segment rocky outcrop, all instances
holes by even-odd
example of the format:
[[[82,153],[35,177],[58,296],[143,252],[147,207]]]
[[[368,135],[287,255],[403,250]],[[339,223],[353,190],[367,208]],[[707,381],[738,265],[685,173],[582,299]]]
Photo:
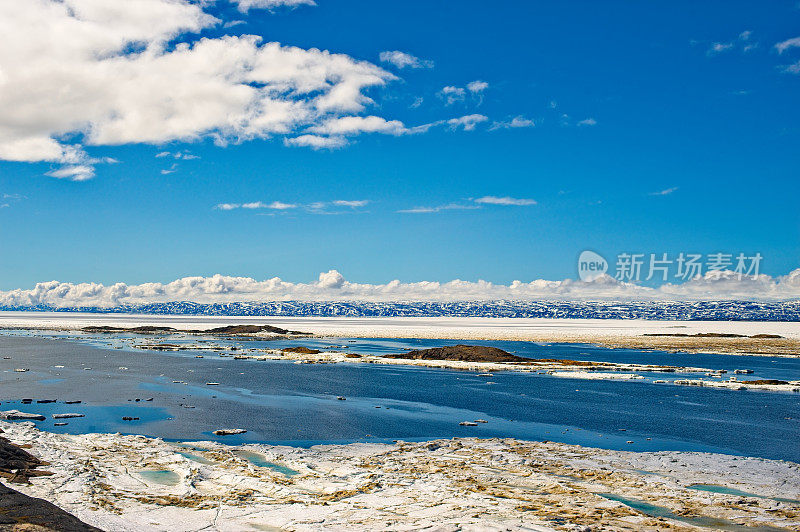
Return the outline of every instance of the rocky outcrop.
[[[406,353],[398,354],[386,355],[386,358],[420,360],[443,360],[473,362],[520,362],[529,363],[530,359],[517,356],[498,348],[483,346],[467,345],[459,344],[459,345],[410,351]]]
[[[176,332],[176,329],[171,327],[153,326],[142,326],[129,328],[106,326],[89,326],[81,328],[81,331],[93,333],[118,333],[122,332],[143,333],[161,333]]]
[[[70,532],[91,532],[95,531],[102,532],[101,529],[88,525],[69,513],[47,501],[22,494],[12,489],[0,484],[0,531],[47,531]]]
[[[232,325],[230,326],[219,327],[201,331],[191,331],[194,332],[212,334],[252,334],[264,332],[276,334],[289,334],[291,331],[277,327],[266,325]]]
[[[178,333],[211,334],[221,334],[232,335],[245,334],[268,333],[283,335],[289,334],[298,335],[308,334],[297,331],[292,331],[269,325],[230,325],[228,326],[219,327],[203,330],[186,330],[176,329],[172,327],[158,326],[119,327],[109,326],[89,326],[81,328],[80,331],[91,333],[128,333],[151,334]]]

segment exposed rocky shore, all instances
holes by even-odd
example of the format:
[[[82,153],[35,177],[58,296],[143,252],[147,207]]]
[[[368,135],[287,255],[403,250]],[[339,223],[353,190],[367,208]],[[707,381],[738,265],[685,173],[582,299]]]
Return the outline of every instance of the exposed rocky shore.
[[[432,527],[443,530],[691,530],[699,523],[718,528],[767,531],[796,530],[800,525],[800,465],[788,462],[701,453],[664,452],[644,453],[604,450],[547,442],[464,438],[413,443],[319,446],[308,449],[262,445],[230,446],[210,442],[185,444],[118,434],[61,435],[39,431],[30,423],[0,423],[15,443],[30,445],[30,453],[49,462],[54,475],[36,478],[19,489],[28,495],[45,497],[95,526],[114,531],[187,530],[218,530],[421,529]]]
[[[45,500],[28,496],[0,483],[0,531],[44,531],[81,532],[98,531],[99,529],[85,523],[66,511]],[[7,482],[18,484],[29,484],[31,478],[53,475],[52,472],[37,469],[49,464],[32,455],[20,446],[13,443],[4,437],[0,437],[0,476]]]

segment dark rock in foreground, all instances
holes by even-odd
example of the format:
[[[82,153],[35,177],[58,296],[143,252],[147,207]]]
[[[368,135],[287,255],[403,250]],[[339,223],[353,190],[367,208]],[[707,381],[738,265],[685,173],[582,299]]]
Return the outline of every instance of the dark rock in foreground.
[[[24,495],[0,483],[0,531],[11,530],[49,530],[69,532],[97,531],[101,530],[81,521],[69,513],[46,501]],[[0,476],[7,478],[12,482],[27,483],[29,477],[52,474],[45,471],[38,471],[36,468],[47,464],[5,438],[0,437]]]
[[[464,345],[459,344],[454,346],[449,346],[419,350],[415,350],[401,354],[386,355],[386,358],[424,360],[444,360],[474,362],[530,362],[530,359],[517,356],[498,348],[484,346]]]
[[[0,484],[0,531],[35,530],[41,530],[65,532],[75,532],[96,531],[101,532],[101,529],[88,525],[69,513],[47,501],[22,494],[12,489]]]

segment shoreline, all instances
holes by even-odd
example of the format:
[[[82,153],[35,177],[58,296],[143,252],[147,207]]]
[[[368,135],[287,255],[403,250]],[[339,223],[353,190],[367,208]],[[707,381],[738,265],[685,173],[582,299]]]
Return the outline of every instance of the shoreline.
[[[30,445],[29,452],[46,461],[53,475],[36,477],[18,489],[27,495],[45,498],[90,524],[108,530],[195,530],[211,526],[225,531],[246,528],[255,530],[341,528],[361,530],[459,524],[467,529],[554,530],[597,525],[614,530],[633,527],[642,530],[686,529],[700,520],[785,530],[800,527],[800,463],[704,453],[615,451],[564,444],[497,438],[458,438],[414,443],[323,445],[306,449],[256,444],[232,446],[211,442],[170,443],[159,439],[115,434],[66,435],[40,431],[30,423],[0,422],[6,436],[17,445]],[[667,518],[649,516],[629,506],[640,500],[666,511]],[[721,485],[734,493],[703,492],[707,485]]]
[[[76,331],[84,327],[114,326],[127,328],[156,325],[173,327],[180,330],[202,330],[232,325],[267,324],[322,337],[363,338],[408,338],[483,341],[501,340],[543,343],[586,343],[601,347],[761,356],[779,356],[800,358],[800,322],[725,322],[573,319],[483,318],[359,318],[235,316],[143,315],[35,312],[0,312],[0,329],[14,329]],[[743,336],[739,337],[709,337],[695,336],[709,333]],[[758,335],[777,335],[781,338],[751,338]]]

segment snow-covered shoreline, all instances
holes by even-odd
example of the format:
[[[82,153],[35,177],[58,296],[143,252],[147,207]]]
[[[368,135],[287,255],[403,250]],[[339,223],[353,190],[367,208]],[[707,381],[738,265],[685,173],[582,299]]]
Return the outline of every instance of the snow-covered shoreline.
[[[692,335],[708,333],[733,334],[746,336],[761,335],[778,335],[787,340],[800,341],[800,323],[790,322],[694,321],[673,321],[594,319],[417,317],[334,317],[235,316],[146,315],[40,312],[0,312],[0,329],[17,328],[71,330],[92,326],[134,327],[149,325],[171,326],[177,329],[207,329],[229,325],[248,324],[266,324],[321,336],[380,338],[414,338],[480,340],[511,340],[549,342],[612,342],[634,337],[643,341],[663,341],[665,337],[652,335]]]
[[[588,525],[614,529],[658,530],[686,526],[678,520],[648,517],[602,494],[649,502],[679,514],[717,518],[752,525],[769,525],[796,529],[800,524],[800,488],[800,465],[789,462],[701,453],[668,452],[642,453],[596,449],[549,442],[538,443],[507,439],[455,439],[416,443],[328,445],[307,449],[264,445],[228,446],[210,442],[181,444],[143,437],[114,434],[67,435],[42,432],[27,422],[13,423],[0,421],[0,427],[13,443],[30,445],[29,451],[47,462],[53,475],[33,478],[30,485],[14,486],[23,493],[51,501],[89,523],[107,530],[272,530],[276,529],[315,530],[322,528],[362,530],[461,526],[463,530],[522,530],[581,529]],[[714,494],[688,487],[707,484],[722,485],[751,495]]]

